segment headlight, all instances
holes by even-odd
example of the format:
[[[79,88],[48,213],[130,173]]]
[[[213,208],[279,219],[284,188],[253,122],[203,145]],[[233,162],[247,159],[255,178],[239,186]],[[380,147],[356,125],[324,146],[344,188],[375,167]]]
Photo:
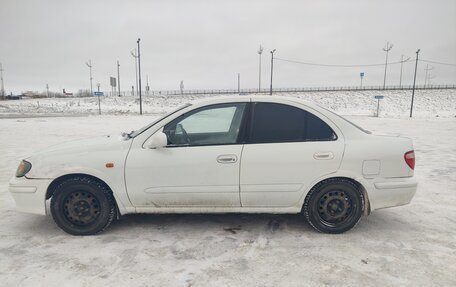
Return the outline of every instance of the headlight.
[[[17,169],[16,173],[16,177],[22,177],[24,176],[31,170],[32,166],[30,162],[24,160],[23,159]]]

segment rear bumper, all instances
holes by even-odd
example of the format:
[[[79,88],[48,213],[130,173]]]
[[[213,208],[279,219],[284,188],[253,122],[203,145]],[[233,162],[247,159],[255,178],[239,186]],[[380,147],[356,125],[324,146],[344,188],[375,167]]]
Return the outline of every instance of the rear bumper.
[[[407,178],[378,179],[377,179],[365,185],[368,194],[370,205],[371,210],[404,205],[410,203],[417,190],[418,182],[412,177]]]
[[[16,208],[18,211],[36,214],[45,215],[46,213],[46,192],[49,185],[52,181],[52,179],[28,179],[24,177],[19,178],[13,177],[9,183],[9,191],[14,199],[16,203]]]

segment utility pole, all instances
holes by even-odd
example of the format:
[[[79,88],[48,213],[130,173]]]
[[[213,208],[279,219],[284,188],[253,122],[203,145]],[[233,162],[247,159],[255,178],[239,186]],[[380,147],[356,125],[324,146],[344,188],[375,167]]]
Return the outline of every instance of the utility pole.
[[[92,66],[90,58],[88,62],[86,62],[86,64],[89,68],[90,74],[90,87],[91,97],[93,94],[92,77]]]
[[[263,48],[260,43],[260,45],[259,49],[257,53],[259,54],[259,88],[258,90],[260,94],[261,91],[261,57],[263,52]]]
[[[270,50],[271,56],[271,73],[270,88],[270,95],[272,95],[272,88],[273,72],[273,66],[274,54],[276,51],[276,49],[275,49],[271,51]]]
[[[393,45],[388,42],[387,43],[387,44],[385,48],[383,48],[383,51],[387,52],[386,53],[386,59],[385,63],[384,78],[383,89],[385,89],[386,81],[387,66],[388,60],[388,54],[391,49],[392,49]]]
[[[404,55],[401,55],[401,61],[400,76],[400,80],[399,85],[401,89],[402,85],[402,75],[403,67],[403,63],[408,61],[409,59],[410,61],[410,57],[406,57],[408,58],[404,60],[403,57],[404,59]]]
[[[429,66],[429,64],[427,64],[425,70],[426,71],[425,76],[425,81],[424,85],[425,89],[428,83],[429,77],[429,71],[434,69],[434,67],[433,66]]]
[[[46,97],[49,98],[49,86],[50,85],[46,84]]]
[[[430,73],[428,75],[427,86],[433,85],[432,84],[431,80],[435,78],[435,76]]]
[[[117,62],[117,70],[118,82],[117,80],[118,84],[117,82],[118,88],[118,94],[119,98],[121,95],[120,80],[120,65],[118,59]]]
[[[132,51],[131,50],[131,54],[135,59],[135,67],[136,83],[136,94],[138,94],[138,74],[137,61],[137,57],[138,59],[136,48]],[[132,95],[134,96],[134,92]]]
[[[139,88],[140,106],[140,115],[142,115],[142,102],[141,85],[141,77],[140,54],[140,39],[139,37],[137,41],[138,49],[138,78]]]
[[[417,71],[418,59],[420,50],[419,48],[416,52],[416,61],[414,77],[413,87],[412,92],[412,96],[410,112],[410,118],[412,117],[413,111],[414,95],[415,91],[416,75]]]
[[[0,74],[1,86],[0,93],[1,99],[4,99],[5,97],[4,83],[3,74],[3,67],[1,63],[0,64]]]
[[[240,73],[238,73],[238,94],[240,94]]]

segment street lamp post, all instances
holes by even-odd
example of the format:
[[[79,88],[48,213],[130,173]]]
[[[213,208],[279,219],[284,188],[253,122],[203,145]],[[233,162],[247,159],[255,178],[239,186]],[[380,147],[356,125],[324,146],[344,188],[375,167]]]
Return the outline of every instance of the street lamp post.
[[[133,57],[134,57],[135,61],[135,69],[136,85],[136,93],[138,93],[138,74],[137,61],[138,55],[137,57],[136,47],[134,50],[130,52]],[[132,96],[134,96],[134,92],[133,91]]]
[[[263,47],[260,45],[258,52],[259,56],[259,88],[258,90],[260,94],[261,92],[261,58],[263,51]]]
[[[92,80],[93,79],[92,76],[92,66],[90,58],[88,62],[86,62],[86,64],[89,68],[90,78],[90,88],[91,96],[93,95],[93,91]]]
[[[383,48],[383,51],[387,52],[386,53],[386,59],[385,63],[384,78],[383,89],[385,89],[386,81],[387,66],[388,60],[388,54],[390,50],[391,50],[393,46],[392,44],[390,45],[388,41],[387,44],[385,48]]]
[[[117,80],[118,84],[117,82],[118,86],[118,94],[119,98],[121,95],[120,80],[120,65],[118,59],[117,62],[117,70],[118,82]]]
[[[274,54],[276,51],[276,49],[275,49],[271,51],[270,50],[271,56],[271,72],[270,87],[270,95],[272,95],[272,88],[273,72],[273,66]]]
[[[140,115],[142,115],[142,102],[141,85],[141,74],[140,57],[140,39],[139,37],[137,41],[138,49],[138,78],[139,88],[140,106]]]
[[[413,87],[412,92],[412,96],[410,112],[410,118],[412,117],[413,111],[414,96],[415,90],[416,77],[418,61],[418,58],[420,50],[419,48],[416,52],[416,61],[414,77]]]

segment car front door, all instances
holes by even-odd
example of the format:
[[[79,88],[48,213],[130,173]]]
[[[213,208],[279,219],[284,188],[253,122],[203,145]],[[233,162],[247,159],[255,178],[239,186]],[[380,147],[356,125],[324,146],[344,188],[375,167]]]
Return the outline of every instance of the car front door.
[[[314,114],[298,107],[283,104],[264,102],[252,103],[252,110],[248,138],[243,150],[241,168],[240,188],[241,192],[241,203],[243,207],[291,207],[297,204],[310,184],[321,176],[337,171],[341,161],[344,149],[344,142],[342,136],[338,137],[332,128],[320,118]]]
[[[147,141],[141,145],[133,145],[128,156],[126,164],[126,181],[128,193],[132,203],[136,208],[161,207],[240,207],[239,188],[239,173],[242,144],[237,143],[247,103],[227,103],[207,106],[190,111],[174,119],[157,132],[162,132],[166,134],[169,143],[165,148],[153,149],[147,148]]]

